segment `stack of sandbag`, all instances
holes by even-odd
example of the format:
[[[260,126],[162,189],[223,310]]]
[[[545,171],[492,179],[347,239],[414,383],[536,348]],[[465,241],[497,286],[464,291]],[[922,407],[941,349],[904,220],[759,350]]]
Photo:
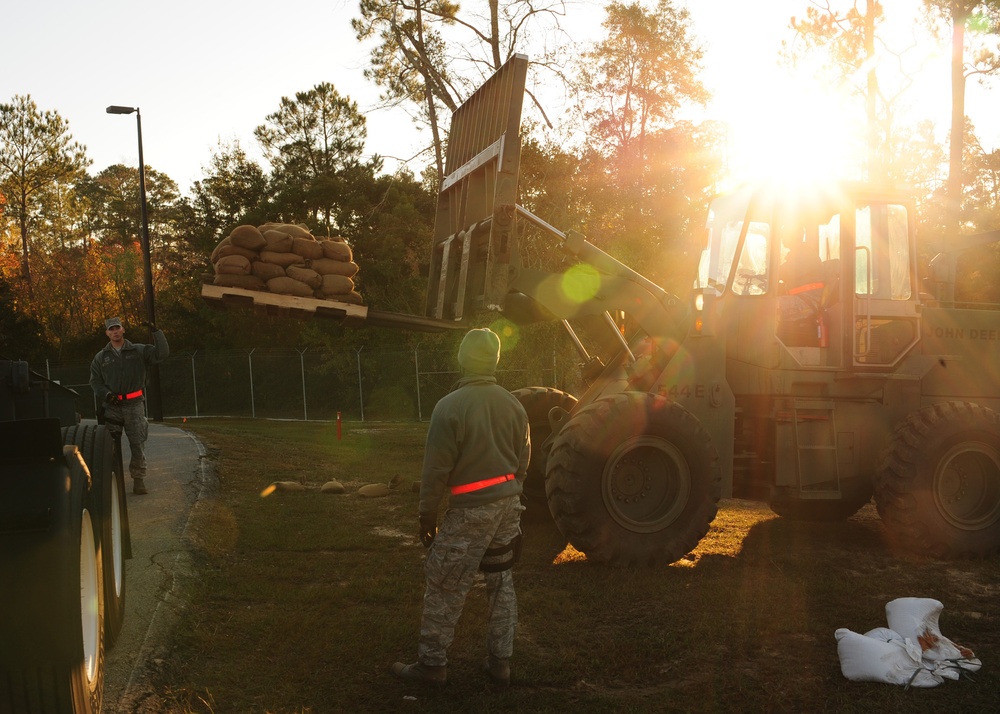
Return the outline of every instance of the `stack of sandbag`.
[[[215,274],[213,280],[215,285],[358,304],[363,304],[361,295],[355,290],[354,278],[360,269],[353,261],[352,248],[341,238],[315,238],[305,225],[270,222],[260,226],[239,225],[214,248],[211,258]]]
[[[890,601],[885,607],[889,627],[878,627],[862,635],[845,628],[835,630],[842,673],[848,680],[880,682],[915,687],[935,687],[947,679],[956,680],[967,674],[977,672],[983,665],[970,648],[953,642],[941,633],[939,619],[944,604],[933,598],[903,597]]]

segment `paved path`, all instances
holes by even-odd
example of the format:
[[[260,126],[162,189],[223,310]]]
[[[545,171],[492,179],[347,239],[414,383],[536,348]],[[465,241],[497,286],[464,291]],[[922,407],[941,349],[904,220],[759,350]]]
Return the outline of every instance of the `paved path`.
[[[185,431],[164,425],[151,423],[147,448],[147,495],[133,495],[127,469],[129,454],[127,439],[123,438],[123,458],[126,470],[127,504],[132,546],[132,558],[126,562],[126,609],[124,623],[118,642],[106,655],[104,712],[108,714],[162,713],[163,709],[148,684],[148,675],[165,655],[162,649],[181,607],[185,580],[193,576],[191,557],[186,536],[188,526],[215,485],[215,478],[202,444]]]

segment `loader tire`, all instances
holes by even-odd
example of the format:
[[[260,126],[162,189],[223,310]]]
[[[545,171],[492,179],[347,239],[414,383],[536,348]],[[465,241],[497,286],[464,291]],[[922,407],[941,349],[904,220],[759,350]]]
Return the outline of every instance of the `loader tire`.
[[[109,649],[117,640],[124,622],[126,592],[125,559],[130,556],[126,494],[124,476],[114,450],[114,440],[110,430],[103,426],[89,424],[72,426],[63,429],[63,444],[78,446],[92,477],[96,511],[94,522],[102,543],[105,614],[105,635],[106,645]]]
[[[28,714],[98,714],[102,707],[104,671],[103,585],[100,543],[93,526],[94,505],[84,461],[75,446],[66,446],[58,474],[40,467],[36,474],[40,482],[23,490],[25,495],[36,504],[43,497],[52,507],[43,520],[48,523],[44,532],[28,531],[5,535],[3,546],[10,549],[4,575],[15,580],[18,590],[12,597],[20,602],[17,623],[5,625],[4,647],[0,662],[0,710]]]
[[[541,387],[529,387],[512,391],[528,415],[531,443],[531,458],[527,471],[527,476],[523,486],[525,498],[529,510],[543,510],[547,513],[545,485],[547,459],[551,449],[552,428],[549,419],[549,413],[554,408],[559,408],[568,413],[576,406],[577,400],[574,396],[557,389]],[[540,508],[532,509],[537,504]]]
[[[904,549],[942,559],[988,557],[1000,553],[1000,414],[986,407],[964,402],[946,402],[927,407],[911,414],[896,430],[884,454],[876,476],[875,497],[878,510],[893,542]]]
[[[558,528],[576,549],[586,554],[588,561],[618,565],[663,565],[675,562],[694,549],[714,521],[721,490],[721,464],[710,437],[697,418],[680,405],[660,396],[636,392],[626,392],[599,399],[574,414],[553,442],[548,461],[546,487],[549,507]]]

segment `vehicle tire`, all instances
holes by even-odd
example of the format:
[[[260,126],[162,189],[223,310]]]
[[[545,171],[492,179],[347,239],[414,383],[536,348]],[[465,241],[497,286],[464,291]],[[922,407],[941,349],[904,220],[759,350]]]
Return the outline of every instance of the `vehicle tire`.
[[[33,600],[19,610],[23,618],[15,627],[18,631],[4,642],[3,675],[0,679],[0,710],[30,714],[95,714],[101,710],[104,674],[103,584],[100,542],[93,528],[93,501],[84,461],[75,446],[64,446],[65,468],[60,467],[56,472],[39,470],[36,476],[46,482],[43,487],[24,491],[37,503],[48,502],[52,509],[46,517],[49,527],[40,541],[35,533],[19,533],[14,536],[23,547],[29,537],[36,537],[32,548],[17,548],[9,562],[10,570],[4,574],[18,579],[19,597]]]
[[[946,402],[924,408],[910,415],[896,430],[883,456],[876,476],[875,497],[878,509],[892,540],[905,549],[945,559],[965,557],[985,557],[1000,554],[1000,414],[983,406],[962,402]]]
[[[846,520],[870,502],[873,494],[873,487],[870,481],[863,479],[853,479],[841,485],[842,498],[837,500],[827,499],[806,499],[776,498],[769,502],[770,509],[780,517],[790,520],[810,522],[833,522]]]
[[[558,389],[541,387],[529,387],[516,390],[512,392],[524,408],[528,416],[531,439],[531,458],[523,487],[525,496],[529,506],[536,503],[544,507],[546,502],[545,481],[547,459],[551,449],[550,439],[552,432],[549,417],[550,410],[558,407],[568,413],[577,405],[577,398]]]
[[[92,477],[97,512],[95,522],[98,526],[102,546],[105,604],[105,634],[106,646],[110,648],[117,640],[124,622],[126,591],[125,558],[129,555],[126,548],[128,538],[126,494],[123,475],[114,448],[114,440],[110,430],[103,426],[88,424],[63,428],[63,444],[78,446]]]
[[[720,460],[709,436],[696,417],[680,405],[656,395],[628,391],[599,399],[576,412],[555,438],[548,460],[546,485],[549,507],[558,528],[576,549],[586,554],[588,561],[620,565],[660,565],[675,562],[691,551],[708,531],[716,513],[721,490]]]

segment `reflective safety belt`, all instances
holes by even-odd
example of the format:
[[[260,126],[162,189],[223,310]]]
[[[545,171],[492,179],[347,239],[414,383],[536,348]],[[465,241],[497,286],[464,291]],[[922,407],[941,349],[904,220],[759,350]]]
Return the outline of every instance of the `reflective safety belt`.
[[[136,391],[121,395],[122,400],[131,400],[142,396],[144,391],[140,389]]]
[[[822,289],[825,287],[823,282],[813,282],[815,283],[804,284],[788,290],[787,295],[795,295],[814,290]]]
[[[507,474],[499,476],[493,477],[470,483],[453,486],[449,487],[452,495],[458,495],[476,491],[495,485],[507,482],[515,479],[515,474]]]

